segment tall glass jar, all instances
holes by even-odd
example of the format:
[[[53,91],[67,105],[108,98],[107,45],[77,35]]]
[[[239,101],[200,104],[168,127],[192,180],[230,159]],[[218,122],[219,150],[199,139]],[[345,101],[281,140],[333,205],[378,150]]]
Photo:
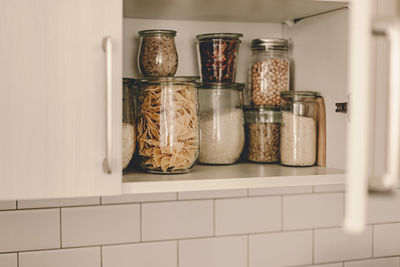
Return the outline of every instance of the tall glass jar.
[[[280,158],[280,138],[281,116],[281,112],[280,108],[269,108],[261,106],[244,106],[246,136],[246,156],[248,160],[253,162],[272,163],[279,162]]]
[[[288,41],[285,39],[269,38],[253,39],[252,42],[252,53],[251,62],[249,67],[247,95],[249,102],[253,105],[281,106],[280,92],[289,90],[290,66],[290,60],[287,54],[288,48]]]
[[[140,42],[138,60],[138,64],[140,72],[144,77],[163,77],[172,76],[176,73],[178,64],[178,56],[175,44],[176,31],[172,30],[145,30],[143,31],[139,31]]]
[[[205,164],[234,164],[239,158],[244,146],[244,126],[242,106],[242,92],[244,85],[239,83],[227,84],[220,84],[215,83],[211,84],[203,84],[199,87],[200,117],[200,137],[201,141],[199,162]]]
[[[135,114],[133,86],[133,79],[123,79],[123,117],[122,140],[123,146],[122,150],[123,154],[122,155],[122,164],[124,170],[128,165],[131,160],[133,155],[135,151],[136,139],[135,118]]]
[[[316,100],[320,96],[319,93],[310,91],[288,91],[280,93],[283,99],[282,108],[281,146],[281,164],[291,166],[311,166],[315,164],[317,151],[317,110],[318,108]]]
[[[244,35],[239,33],[211,33],[209,34],[201,34],[196,36],[198,49],[198,59],[202,82],[207,83],[213,82],[224,83],[235,83],[237,61],[240,39]]]
[[[191,168],[195,166],[199,156],[199,134],[198,105],[197,86],[196,82],[200,77],[166,77],[162,78],[156,78],[138,79],[138,85],[139,93],[138,102],[139,106],[137,124],[137,136],[139,160],[141,168],[146,172],[167,174],[178,173],[185,173],[189,172]]]

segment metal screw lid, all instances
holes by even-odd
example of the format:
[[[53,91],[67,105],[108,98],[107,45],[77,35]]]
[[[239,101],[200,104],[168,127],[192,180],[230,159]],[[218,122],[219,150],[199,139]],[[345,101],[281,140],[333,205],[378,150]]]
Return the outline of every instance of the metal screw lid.
[[[255,50],[271,50],[288,51],[288,41],[287,39],[279,38],[260,38],[256,39],[252,39],[252,49]]]

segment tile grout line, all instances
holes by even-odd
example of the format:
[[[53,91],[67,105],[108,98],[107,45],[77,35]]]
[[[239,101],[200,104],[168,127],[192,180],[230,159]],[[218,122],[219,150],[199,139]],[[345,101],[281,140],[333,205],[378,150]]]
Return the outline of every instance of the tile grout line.
[[[314,266],[315,262],[315,229],[312,229],[312,263]]]
[[[139,204],[140,214],[140,243],[142,243],[143,239],[143,232],[142,234],[143,230],[143,210],[142,203]]]
[[[19,263],[20,259],[19,261],[20,253],[21,252],[17,252],[17,267],[19,267]]]
[[[100,267],[103,267],[103,247],[104,246],[100,245]]]
[[[180,244],[179,246],[180,241],[178,240],[176,240],[177,252],[177,267],[179,267],[180,263],[179,262],[179,250]]]
[[[376,226],[372,225],[372,243],[371,250],[372,248],[371,254],[373,259],[375,258],[374,251],[374,235],[375,227]]]
[[[217,200],[213,199],[213,237],[216,237],[216,201]]]
[[[247,267],[250,267],[250,234],[247,234]]]
[[[60,226],[60,248],[62,248],[62,208],[59,208],[59,212]]]
[[[284,232],[284,195],[281,195],[281,202],[280,200],[281,204],[280,202],[281,210],[281,232]]]

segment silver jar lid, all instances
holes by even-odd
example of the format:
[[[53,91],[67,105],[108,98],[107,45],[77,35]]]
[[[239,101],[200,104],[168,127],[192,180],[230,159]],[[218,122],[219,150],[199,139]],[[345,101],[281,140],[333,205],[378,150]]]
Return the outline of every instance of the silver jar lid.
[[[252,49],[255,50],[273,50],[284,51],[288,51],[288,41],[287,39],[279,38],[259,38],[257,39],[253,39],[252,42]]]
[[[245,84],[243,83],[200,83],[198,87],[198,89],[214,89],[223,90],[227,89],[236,90],[242,91],[245,86]]]

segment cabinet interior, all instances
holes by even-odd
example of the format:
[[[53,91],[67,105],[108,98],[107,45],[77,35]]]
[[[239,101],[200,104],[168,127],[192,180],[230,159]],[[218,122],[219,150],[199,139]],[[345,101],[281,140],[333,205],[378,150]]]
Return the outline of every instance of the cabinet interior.
[[[135,170],[130,170],[123,176],[124,186],[128,192],[139,192],[134,189],[150,192],[154,192],[154,182],[176,181],[184,183],[183,189],[190,190],[185,182],[197,180],[196,190],[201,190],[200,180],[210,181],[216,179],[225,180],[224,184],[209,186],[202,189],[213,189],[233,188],[237,185],[228,186],[230,180],[240,178],[278,176],[293,176],[310,177],[314,175],[320,176],[320,182],[327,183],[329,179],[332,183],[343,183],[343,171],[336,170],[345,168],[345,149],[346,115],[335,113],[335,102],[346,102],[347,80],[347,1],[265,0],[255,1],[237,0],[233,1],[221,0],[198,1],[194,0],[174,0],[170,1],[156,0],[124,0],[123,36],[123,77],[128,78],[139,77],[137,66],[138,31],[146,29],[173,29],[177,31],[176,42],[179,60],[177,76],[198,75],[195,41],[196,34],[212,32],[239,32],[244,34],[239,52],[237,72],[237,82],[246,82],[249,59],[251,54],[250,43],[252,39],[262,37],[282,37],[292,39],[293,46],[290,52],[294,65],[292,89],[319,91],[324,96],[327,114],[327,166],[338,169],[314,167],[308,168],[291,168],[273,165],[264,165],[243,163],[230,166],[197,166],[193,173],[182,175],[153,175],[141,173]],[[290,177],[285,185],[297,185],[307,182],[299,180],[295,183]],[[168,183],[176,191],[180,184]],[[308,178],[308,184],[314,184],[319,182]],[[260,186],[259,182],[245,186]],[[162,191],[168,190],[168,185],[164,184]],[[247,173],[234,171],[243,168]]]

